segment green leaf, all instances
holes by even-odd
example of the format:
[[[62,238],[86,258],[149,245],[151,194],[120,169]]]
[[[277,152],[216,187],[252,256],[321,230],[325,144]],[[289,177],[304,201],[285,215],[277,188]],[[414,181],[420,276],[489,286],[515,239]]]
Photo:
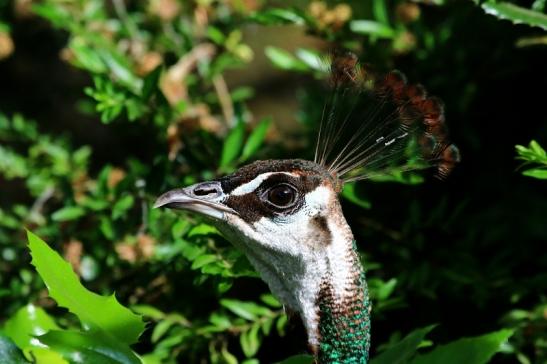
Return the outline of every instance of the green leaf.
[[[372,359],[371,364],[399,364],[407,363],[410,358],[415,354],[420,344],[428,333],[436,326],[433,325],[415,330],[406,336],[399,342],[390,346],[387,350],[383,352],[379,355]]]
[[[506,329],[476,337],[469,338],[465,338],[443,345],[438,346],[430,352],[419,356],[412,360],[411,364],[435,364],[439,363],[448,364],[459,364],[463,363],[470,364],[480,364],[487,363],[490,358],[496,353],[500,351],[501,347],[514,332],[511,330]]]
[[[388,26],[379,22],[368,20],[354,20],[350,22],[350,28],[354,33],[374,36],[380,38],[385,38],[389,39],[394,38],[396,34],[395,30]]]
[[[20,350],[10,339],[0,334],[0,363],[21,364],[29,364],[30,362],[25,359],[22,352]]]
[[[311,69],[325,73],[329,71],[329,66],[327,62],[323,60],[319,52],[312,50],[304,48],[298,48],[296,52],[297,57],[307,65]]]
[[[34,336],[38,336],[44,334],[50,330],[60,329],[59,328],[50,316],[40,307],[28,304],[17,311],[10,319],[5,322],[3,330],[5,334],[11,338],[16,344],[20,348],[24,349],[32,346],[31,340]]]
[[[128,210],[133,206],[134,202],[134,198],[132,195],[126,194],[115,203],[112,210],[112,219],[115,220],[125,215],[127,211]]]
[[[198,256],[193,262],[191,268],[192,269],[198,269],[210,263],[214,262],[218,260],[218,256],[210,254],[206,254],[204,255]]]
[[[108,336],[100,332],[53,331],[50,332],[38,338],[40,342],[50,347],[61,354],[64,358],[72,363],[114,364],[141,364],[140,359],[129,348],[119,343],[115,340],[111,340]]]
[[[240,158],[240,162],[243,162],[249,159],[259,149],[263,142],[266,135],[268,129],[272,121],[271,118],[264,118],[254,129],[247,140],[243,148]]]
[[[247,358],[251,358],[257,353],[260,346],[259,332],[260,326],[255,323],[250,330],[242,333],[240,336],[240,344],[243,352]]]
[[[270,59],[273,64],[279,68],[286,70],[297,71],[308,71],[309,69],[308,65],[300,60],[294,57],[292,54],[285,50],[280,48],[271,46],[267,46],[265,49],[266,56]]]
[[[238,316],[250,321],[254,321],[260,316],[264,316],[271,315],[272,312],[268,309],[266,307],[260,306],[252,302],[246,302],[237,300],[229,299],[221,299],[220,304]]]
[[[304,354],[293,356],[292,356],[278,363],[279,364],[310,364],[314,363],[314,360],[312,356]]]
[[[533,169],[531,169],[523,171],[522,174],[525,176],[532,177],[538,179],[547,179],[547,169],[535,168]]]
[[[237,125],[230,131],[224,143],[220,163],[220,167],[223,168],[228,167],[238,156],[241,150],[243,143],[245,131],[244,122],[239,121]]]
[[[372,1],[373,9],[373,14],[375,19],[379,22],[386,25],[389,25],[389,18],[386,4],[386,0],[374,0]]]
[[[361,207],[366,209],[370,209],[371,205],[370,201],[365,200],[358,196],[357,197],[356,190],[355,191],[356,184],[354,183],[348,183],[343,186],[342,196],[348,200]]]
[[[501,19],[509,20],[516,24],[526,24],[530,26],[538,27],[544,30],[547,30],[547,15],[542,13],[521,7],[508,2],[499,2],[490,0],[481,4],[482,9],[488,14],[495,16]]]
[[[121,342],[129,345],[136,342],[145,325],[142,320],[141,316],[135,314],[125,307],[119,304],[114,295],[106,297],[94,293],[83,287],[70,265],[66,262],[42,240],[28,230],[27,235],[32,258],[32,263],[35,267],[48,288],[51,298],[55,299],[59,305],[66,308],[77,316],[83,324],[91,330],[102,331],[112,336]]]
[[[66,206],[54,212],[51,216],[52,220],[58,222],[74,220],[79,218],[85,215],[85,211],[82,207],[76,206]]]

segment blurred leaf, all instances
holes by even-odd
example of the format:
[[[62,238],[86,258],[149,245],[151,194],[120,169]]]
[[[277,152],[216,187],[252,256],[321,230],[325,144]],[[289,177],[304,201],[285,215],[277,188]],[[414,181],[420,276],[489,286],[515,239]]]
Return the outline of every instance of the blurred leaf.
[[[530,169],[522,172],[523,175],[526,176],[535,178],[540,179],[547,179],[547,169],[533,168],[535,169]]]
[[[220,304],[238,316],[250,321],[256,320],[259,316],[266,315],[271,315],[271,311],[263,306],[260,306],[253,302],[246,302],[237,300],[229,299],[221,299]]]
[[[358,34],[371,35],[380,38],[385,38],[390,39],[396,37],[396,32],[390,27],[384,24],[377,22],[369,20],[354,20],[350,22],[350,29],[354,32]]]
[[[508,2],[499,2],[492,0],[488,0],[480,5],[486,13],[497,17],[501,19],[509,20],[516,24],[526,24],[530,26],[538,27],[544,30],[547,30],[547,15],[536,11],[527,9]]]
[[[245,131],[244,122],[239,121],[237,125],[231,130],[227,136],[223,146],[220,162],[220,167],[223,168],[228,167],[232,162],[236,160],[241,150],[243,143]]]
[[[39,337],[40,342],[52,348],[72,363],[114,364],[141,364],[140,359],[129,348],[119,344],[116,340],[112,340],[109,336],[99,332],[52,331]]]
[[[347,183],[343,185],[342,196],[348,200],[361,207],[366,209],[370,209],[372,205],[371,205],[370,201],[365,200],[357,196],[355,188],[356,188],[356,184],[354,183]]]
[[[35,267],[48,288],[51,298],[55,299],[59,305],[66,308],[80,319],[84,325],[95,331],[99,330],[111,335],[122,343],[131,344],[136,342],[139,336],[144,329],[144,324],[141,317],[133,313],[125,307],[119,304],[114,295],[107,297],[98,295],[89,291],[81,285],[71,266],[66,262],[42,240],[28,230],[27,235],[32,258],[32,263]]]
[[[112,219],[115,220],[125,215],[126,212],[133,206],[134,202],[134,198],[132,195],[126,194],[117,201],[114,205],[112,211]]]
[[[296,52],[297,57],[305,63],[311,69],[325,73],[329,71],[329,65],[327,61],[322,58],[321,54],[317,51],[309,49],[303,48],[298,48]]]
[[[260,326],[255,323],[249,331],[243,332],[240,336],[240,345],[244,354],[248,358],[253,357],[257,352],[260,346],[259,333]]]
[[[419,355],[410,364],[432,364],[436,363],[451,364],[459,364],[463,363],[470,364],[480,364],[487,363],[494,354],[500,351],[502,344],[506,342],[513,333],[512,330],[503,329],[499,331],[476,337],[460,339],[450,343],[436,347],[430,353]]]
[[[74,220],[79,218],[85,215],[85,211],[82,207],[76,206],[66,206],[54,212],[51,216],[52,220],[58,222]]]
[[[373,0],[372,5],[372,6],[374,17],[377,21],[388,26],[389,26],[389,20],[388,11],[386,5],[386,0]]]
[[[19,309],[10,319],[5,322],[3,330],[5,334],[11,338],[20,348],[26,348],[32,346],[31,340],[33,336],[39,336],[51,330],[60,329],[49,315],[40,307],[29,304]]]
[[[279,364],[310,364],[314,363],[314,359],[312,356],[304,354],[299,354],[301,355],[292,356],[278,363]]]
[[[251,19],[255,21],[266,25],[270,25],[291,23],[300,25],[306,22],[305,16],[296,9],[275,8],[271,9],[267,9],[263,11],[257,12],[251,15]]]
[[[420,344],[424,340],[425,336],[437,325],[433,325],[415,330],[406,336],[399,342],[389,346],[387,350],[378,355],[371,360],[370,364],[400,364],[407,363],[410,358],[415,355]]]
[[[21,351],[9,338],[4,336],[0,332],[0,362],[8,364],[30,364],[30,362],[26,360]]]
[[[263,142],[269,127],[272,121],[271,118],[264,118],[253,130],[246,142],[243,148],[240,158],[240,162],[244,162],[254,155],[258,150]]]
[[[310,69],[307,64],[296,58],[291,54],[285,50],[280,48],[271,46],[267,46],[265,49],[265,54],[275,66],[285,70],[298,71],[306,71]]]

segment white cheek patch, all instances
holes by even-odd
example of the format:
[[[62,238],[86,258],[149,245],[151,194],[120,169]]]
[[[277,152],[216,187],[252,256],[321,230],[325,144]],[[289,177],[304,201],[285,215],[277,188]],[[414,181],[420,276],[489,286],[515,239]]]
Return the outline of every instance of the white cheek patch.
[[[229,195],[238,196],[244,195],[255,191],[259,187],[262,182],[272,175],[278,174],[282,174],[294,177],[298,177],[298,175],[292,173],[284,172],[268,172],[259,175],[252,180],[234,189]]]

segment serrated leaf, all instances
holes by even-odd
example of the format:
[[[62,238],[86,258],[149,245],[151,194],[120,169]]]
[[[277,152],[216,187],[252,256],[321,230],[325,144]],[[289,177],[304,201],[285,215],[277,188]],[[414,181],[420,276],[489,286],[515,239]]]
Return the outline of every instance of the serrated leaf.
[[[246,142],[241,153],[240,162],[243,162],[247,160],[259,149],[263,142],[269,127],[272,121],[271,118],[264,118],[253,130]]]
[[[512,330],[503,329],[499,331],[476,337],[460,339],[445,345],[440,345],[427,354],[420,355],[410,362],[413,364],[435,364],[439,363],[448,364],[459,364],[463,363],[470,364],[482,364],[487,363],[494,354],[500,351],[502,346],[513,333]]]
[[[245,131],[244,124],[240,121],[229,133],[223,145],[220,163],[220,167],[223,168],[229,166],[238,156],[241,150],[243,143]]]
[[[295,57],[287,51],[277,47],[269,46],[265,48],[265,54],[275,66],[285,70],[300,71],[306,71],[310,68],[303,62]]]
[[[427,327],[415,330],[406,336],[399,342],[390,346],[387,350],[383,352],[379,355],[372,359],[371,364],[400,364],[407,363],[410,358],[415,354],[420,344],[428,333],[436,326],[432,325]]]
[[[509,20],[516,24],[526,24],[530,26],[538,27],[544,30],[547,30],[547,15],[542,13],[521,7],[508,2],[499,2],[490,0],[481,4],[482,9],[488,14],[495,16],[501,19]]]
[[[394,38],[396,34],[395,30],[385,24],[379,22],[368,20],[354,20],[350,22],[350,28],[354,33],[374,36],[380,38],[385,38],[389,39]]]
[[[39,341],[61,354],[64,358],[72,363],[114,364],[142,364],[138,356],[125,346],[99,332],[54,331],[51,331],[46,334],[38,337]]]
[[[10,319],[5,322],[3,330],[5,334],[11,338],[15,342],[17,346],[23,349],[32,346],[31,340],[34,336],[38,336],[44,334],[49,331],[59,329],[59,328],[52,318],[40,307],[35,306],[32,304],[28,304],[17,311]]]
[[[85,211],[82,207],[76,206],[66,206],[54,212],[51,216],[52,220],[58,222],[75,220],[85,215]]]
[[[41,239],[27,230],[27,235],[33,264],[49,290],[49,295],[62,307],[66,308],[77,316],[85,327],[89,327],[90,330],[101,331],[128,345],[135,343],[145,327],[141,317],[135,314],[125,307],[118,303],[114,295],[108,297],[99,295],[87,290],[80,282],[69,263],[65,261]]]

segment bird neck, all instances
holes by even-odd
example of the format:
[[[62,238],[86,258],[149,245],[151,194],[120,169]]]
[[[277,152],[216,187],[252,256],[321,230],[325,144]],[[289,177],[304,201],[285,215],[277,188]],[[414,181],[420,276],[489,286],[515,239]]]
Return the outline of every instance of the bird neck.
[[[343,253],[342,258],[344,262],[336,262],[337,258],[329,264],[333,269],[322,278],[315,305],[317,328],[317,344],[314,348],[319,364],[333,363],[340,364],[367,364],[370,343],[370,312],[371,306],[363,268],[359,260],[354,241],[351,241],[351,248]]]

